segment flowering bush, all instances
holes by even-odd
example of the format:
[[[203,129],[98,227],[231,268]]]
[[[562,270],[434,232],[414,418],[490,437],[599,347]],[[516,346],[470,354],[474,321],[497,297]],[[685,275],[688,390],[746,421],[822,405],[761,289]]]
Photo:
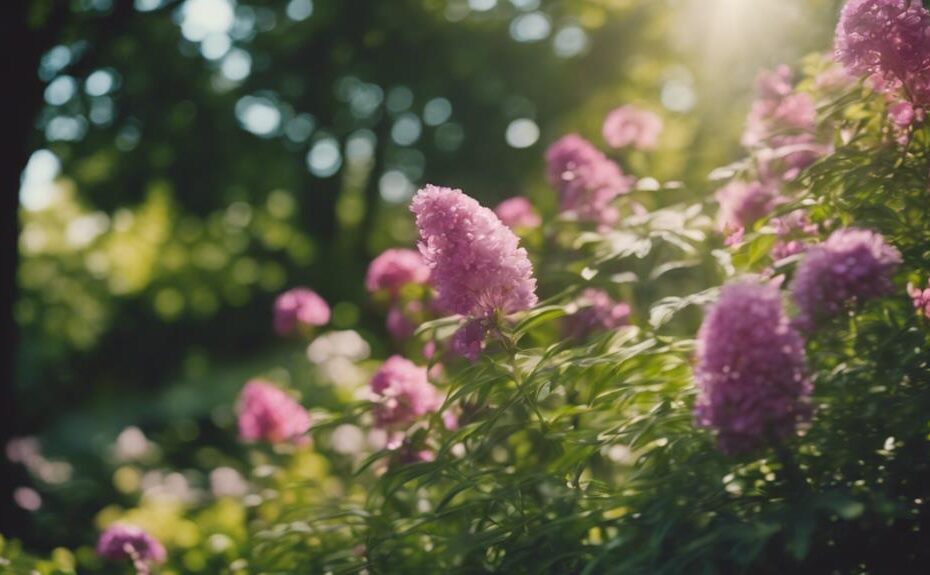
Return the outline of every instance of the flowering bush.
[[[239,404],[239,429],[247,444],[233,483],[175,514],[197,521],[229,501],[238,544],[224,546],[226,572],[415,573],[545,573],[918,572],[930,557],[926,533],[930,519],[930,361],[930,290],[920,288],[930,260],[930,219],[927,214],[930,131],[923,122],[927,97],[930,12],[908,0],[850,0],[839,19],[835,58],[810,56],[796,82],[787,66],[761,74],[742,140],[747,158],[713,172],[699,203],[665,202],[677,183],[636,186],[623,154],[611,157],[577,134],[553,142],[545,156],[556,212],[519,196],[491,210],[462,190],[426,185],[410,202],[419,236],[417,246],[387,250],[373,261],[364,284],[387,312],[388,328],[407,357],[394,354],[380,364],[366,360],[370,348],[357,336],[296,329],[326,324],[330,308],[310,290],[287,292],[274,309],[278,332],[306,334],[315,375],[331,382],[339,401],[298,404],[299,378],[248,382]],[[663,121],[649,113],[622,106],[603,125],[611,147],[652,148]],[[148,516],[144,508],[105,515],[141,537],[100,555],[162,560],[161,545],[143,530]],[[166,540],[168,570],[183,571],[184,540]]]

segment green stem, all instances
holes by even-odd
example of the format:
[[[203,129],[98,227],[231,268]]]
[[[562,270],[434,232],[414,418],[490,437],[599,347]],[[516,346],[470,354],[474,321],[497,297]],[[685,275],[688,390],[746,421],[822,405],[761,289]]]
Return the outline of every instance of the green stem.
[[[510,339],[498,329],[498,334],[503,344],[509,355],[510,359],[511,375],[518,391],[528,405],[534,412],[539,421],[542,430],[544,434],[548,431],[548,426],[535,400],[531,398],[524,381],[517,360],[517,348]]]
[[[793,454],[782,441],[776,440],[773,444],[774,451],[779,461],[788,484],[797,495],[807,495],[810,491],[810,487],[805,478]]]

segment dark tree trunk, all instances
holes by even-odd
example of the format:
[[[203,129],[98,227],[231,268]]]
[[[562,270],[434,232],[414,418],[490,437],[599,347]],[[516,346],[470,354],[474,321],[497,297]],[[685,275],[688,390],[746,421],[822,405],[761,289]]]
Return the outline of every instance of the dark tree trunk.
[[[0,157],[0,185],[2,201],[0,208],[0,249],[3,253],[0,257],[0,322],[3,338],[0,347],[0,471],[0,533],[28,537],[28,516],[13,502],[12,493],[16,487],[25,484],[25,473],[21,466],[11,464],[6,458],[5,447],[10,438],[22,431],[17,428],[16,383],[16,360],[19,341],[13,310],[17,295],[16,278],[18,251],[19,221],[18,217],[20,177],[33,146],[34,122],[42,103],[43,86],[37,74],[40,57],[51,45],[60,32],[67,14],[67,2],[48,2],[48,13],[31,15],[35,8],[32,3],[16,1],[9,4],[0,23],[0,47],[3,51],[3,106],[6,117],[1,137],[5,140]]]

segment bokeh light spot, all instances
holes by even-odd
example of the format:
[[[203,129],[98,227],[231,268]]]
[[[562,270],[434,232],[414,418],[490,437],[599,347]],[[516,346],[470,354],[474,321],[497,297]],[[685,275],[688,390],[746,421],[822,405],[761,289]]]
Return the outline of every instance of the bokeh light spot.
[[[540,134],[539,128],[535,122],[529,119],[521,118],[513,121],[508,125],[505,136],[508,144],[512,147],[520,149],[529,147],[538,141]]]
[[[513,39],[519,42],[531,42],[543,40],[550,34],[551,29],[551,25],[547,16],[540,12],[531,12],[516,17],[511,23],[510,29],[510,33]]]
[[[328,137],[319,140],[314,143],[307,156],[307,166],[311,173],[318,177],[325,178],[333,175],[340,169],[342,162],[342,158],[338,143],[334,138]]]
[[[291,0],[286,7],[286,14],[289,19],[296,21],[302,21],[307,19],[313,14],[314,6],[312,0]]]
[[[426,124],[430,126],[437,126],[442,124],[449,120],[452,114],[452,107],[451,102],[447,99],[442,97],[438,97],[430,100],[425,104],[423,112],[423,119]]]

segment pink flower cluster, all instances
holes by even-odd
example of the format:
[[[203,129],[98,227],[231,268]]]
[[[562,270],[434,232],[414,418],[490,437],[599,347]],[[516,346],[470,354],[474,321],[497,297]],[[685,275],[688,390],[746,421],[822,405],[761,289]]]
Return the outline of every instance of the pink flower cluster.
[[[807,373],[803,339],[791,326],[783,310],[779,292],[774,286],[749,283],[736,283],[724,286],[718,302],[711,307],[699,331],[695,377],[698,394],[694,414],[698,425],[716,430],[718,447],[728,453],[745,452],[790,436],[798,424],[809,417],[808,398],[813,388]]]
[[[923,315],[925,318],[930,319],[930,280],[928,280],[928,287],[922,290],[911,283],[908,283],[907,288],[907,294],[911,297],[913,305],[919,315]]]
[[[365,284],[368,291],[373,293],[383,290],[390,294],[392,298],[396,298],[399,292],[407,284],[425,284],[429,279],[430,271],[420,254],[413,250],[407,249],[387,249],[370,263],[366,275]]]
[[[872,85],[882,92],[893,94],[901,92],[915,105],[922,106],[930,104],[930,15],[919,0],[849,0],[842,10],[835,34],[835,56],[850,74],[869,77]]]
[[[783,65],[774,70],[762,72],[757,80],[757,97],[751,108],[742,140],[744,146],[756,149],[760,173],[763,180],[776,179],[792,180],[826,151],[826,147],[818,143],[815,135],[816,113],[814,102],[808,94],[794,91],[791,81],[791,70]]]
[[[516,196],[503,201],[493,211],[504,224],[513,229],[529,229],[538,227],[541,223],[541,219],[528,198],[521,196]]]
[[[329,322],[331,313],[328,304],[315,292],[307,288],[298,287],[285,292],[277,297],[274,307],[274,326],[277,333],[282,336],[290,335],[298,329],[324,325]]]
[[[272,384],[262,380],[255,379],[248,382],[241,391],[237,408],[238,414],[238,426],[241,438],[247,441],[263,440],[272,443],[290,442],[303,444],[307,439],[305,435],[310,427],[310,418],[305,409],[285,392]]]
[[[415,215],[419,236],[418,248],[431,271],[431,279],[437,291],[436,303],[441,309],[474,318],[487,317],[498,311],[509,313],[525,310],[536,304],[536,282],[526,250],[519,247],[518,239],[510,229],[503,224],[493,212],[459,190],[427,185],[412,199],[411,210]]]
[[[589,335],[598,331],[609,331],[628,324],[631,308],[627,303],[614,301],[606,291],[594,288],[587,288],[582,293],[577,302],[580,308],[577,312],[566,318],[565,327],[566,336],[575,339],[582,339]]]
[[[733,181],[717,191],[715,197],[720,206],[718,225],[722,231],[738,233],[772,211],[779,199],[777,190],[774,186],[757,181],[753,182]]]
[[[776,261],[801,253],[807,250],[809,246],[808,241],[812,236],[816,236],[818,229],[816,224],[812,223],[804,210],[798,209],[779,217],[771,218],[771,223],[775,229],[778,238],[773,246],[770,254],[772,259]]]
[[[803,329],[813,329],[817,321],[836,315],[848,304],[882,296],[894,292],[891,277],[901,260],[901,252],[886,243],[880,234],[869,230],[848,228],[835,231],[826,241],[809,249],[799,265],[791,286],[791,293],[799,311],[797,322]]]
[[[157,563],[165,562],[166,556],[166,551],[163,545],[157,540],[139,527],[125,524],[113,524],[102,533],[98,541],[96,549],[98,555],[110,560],[121,560],[130,559],[134,561],[149,561]]]
[[[452,352],[471,361],[475,361],[478,358],[485,347],[485,340],[488,329],[486,325],[486,320],[480,319],[474,319],[467,322],[454,333],[450,343],[450,347]]]
[[[619,211],[612,204],[615,198],[630,191],[632,183],[630,178],[626,177],[617,165],[586,140],[577,134],[568,134],[555,142],[546,150],[547,176],[550,182],[560,193],[560,210],[574,214],[579,220],[608,225],[615,223],[619,217]]]
[[[411,424],[423,415],[437,410],[442,405],[442,399],[437,389],[429,383],[427,370],[400,356],[394,355],[387,359],[375,373],[370,382],[370,388],[379,398],[379,402],[374,411],[377,424],[382,427],[391,427]]]
[[[631,146],[640,150],[650,150],[655,149],[663,125],[660,117],[651,111],[640,109],[631,105],[625,105],[611,111],[606,117],[602,127],[602,132],[604,139],[610,147],[617,149]]]

